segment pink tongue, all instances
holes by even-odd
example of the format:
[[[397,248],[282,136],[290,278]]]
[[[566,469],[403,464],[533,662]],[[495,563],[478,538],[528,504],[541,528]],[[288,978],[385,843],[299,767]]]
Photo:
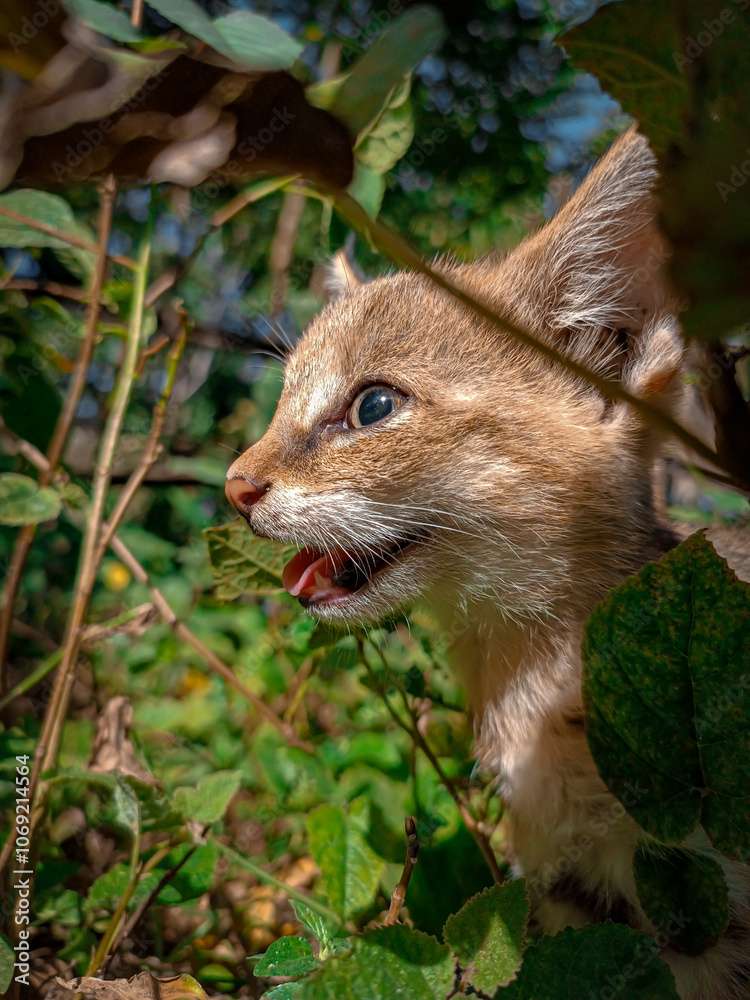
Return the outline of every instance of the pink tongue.
[[[335,585],[333,580],[342,565],[350,559],[349,554],[343,551],[334,555],[323,555],[315,550],[304,548],[284,567],[282,575],[283,586],[292,596],[309,598],[309,600],[331,598],[348,594],[350,591],[346,588]]]

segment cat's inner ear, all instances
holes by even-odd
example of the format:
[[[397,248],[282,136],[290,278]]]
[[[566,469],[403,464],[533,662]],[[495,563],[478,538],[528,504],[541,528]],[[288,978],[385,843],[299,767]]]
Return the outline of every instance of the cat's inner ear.
[[[322,289],[325,301],[329,302],[351,291],[360,285],[366,283],[365,277],[354,261],[350,243],[348,242],[335,254],[327,265],[322,270],[322,274],[318,282]]]
[[[632,381],[632,388],[646,395],[656,395],[670,387],[680,365],[682,356],[675,298],[668,285],[665,266],[670,254],[657,226],[658,204],[655,189],[658,178],[656,160],[645,138],[632,128],[620,136],[569,201],[541,231],[528,238],[500,264],[498,281],[508,292],[512,317],[581,363],[611,377]]]

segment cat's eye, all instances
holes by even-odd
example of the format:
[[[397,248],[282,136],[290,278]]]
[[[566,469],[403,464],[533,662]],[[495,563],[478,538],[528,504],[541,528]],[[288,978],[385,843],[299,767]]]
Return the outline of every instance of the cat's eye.
[[[363,389],[354,399],[347,413],[346,422],[349,427],[359,428],[371,425],[385,418],[397,409],[406,401],[406,397],[395,388],[384,385],[374,385]]]

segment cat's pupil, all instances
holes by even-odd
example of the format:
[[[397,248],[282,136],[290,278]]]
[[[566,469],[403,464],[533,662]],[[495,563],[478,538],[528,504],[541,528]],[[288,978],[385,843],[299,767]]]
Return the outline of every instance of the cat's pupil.
[[[393,411],[394,407],[394,402],[391,394],[384,390],[373,390],[363,397],[359,407],[358,415],[361,425],[368,425],[376,422],[382,419]]]

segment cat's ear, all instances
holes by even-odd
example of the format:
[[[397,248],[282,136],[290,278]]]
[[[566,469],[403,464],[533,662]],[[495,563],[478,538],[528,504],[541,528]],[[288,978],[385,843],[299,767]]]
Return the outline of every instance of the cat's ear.
[[[332,301],[362,284],[366,283],[366,278],[354,261],[353,252],[353,233],[347,240],[344,245],[321,270],[317,283],[322,290],[326,303]]]
[[[526,240],[504,260],[500,268],[502,285],[510,291],[512,312],[526,326],[589,367],[624,380],[633,391],[643,395],[660,395],[671,387],[681,365],[682,349],[675,298],[668,285],[664,268],[670,254],[657,226],[658,202],[655,191],[658,178],[656,160],[645,138],[632,128],[620,136],[569,201],[541,231]]]

